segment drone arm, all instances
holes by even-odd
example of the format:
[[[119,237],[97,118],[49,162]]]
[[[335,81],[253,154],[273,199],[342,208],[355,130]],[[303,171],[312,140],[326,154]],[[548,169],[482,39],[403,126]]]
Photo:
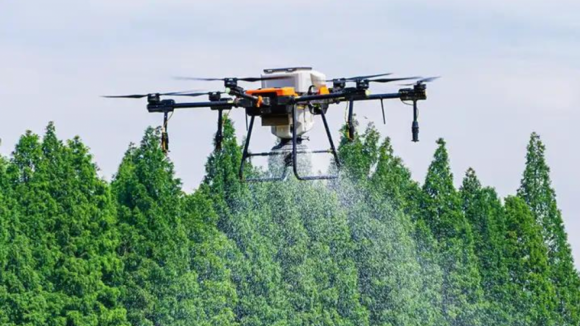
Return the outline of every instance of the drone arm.
[[[295,103],[306,103],[311,101],[324,100],[349,100],[352,98],[358,99],[367,96],[365,91],[343,91],[327,94],[307,95],[296,97],[294,100]]]
[[[176,109],[200,108],[208,107],[214,109],[230,109],[237,106],[233,99],[223,99],[219,101],[200,102],[184,103],[175,103],[173,107]]]
[[[148,111],[152,113],[157,112],[163,113],[172,111],[176,109],[202,108],[223,109],[227,110],[237,106],[236,102],[232,99],[222,99],[218,101],[201,102],[181,103],[177,103],[172,100],[165,100],[158,103],[149,104],[147,107]]]
[[[399,93],[386,93],[384,94],[372,94],[364,98],[356,99],[355,100],[355,101],[370,100],[376,100],[393,99],[397,99],[401,98],[401,94]]]
[[[346,92],[341,92],[327,94],[317,95],[308,95],[302,96],[295,98],[294,103],[304,103],[312,101],[321,100],[328,100],[351,101],[378,100],[385,99],[396,99],[401,98],[401,93],[372,94],[368,95],[365,91]]]

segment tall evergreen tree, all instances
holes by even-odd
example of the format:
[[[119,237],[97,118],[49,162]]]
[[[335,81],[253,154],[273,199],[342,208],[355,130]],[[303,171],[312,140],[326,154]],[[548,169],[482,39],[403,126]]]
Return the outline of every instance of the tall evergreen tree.
[[[560,325],[580,325],[580,277],[575,269],[570,246],[567,239],[561,212],[558,208],[555,191],[552,187],[549,175],[550,171],[545,158],[545,147],[538,134],[533,133],[527,146],[526,166],[518,193],[519,197],[525,200],[538,223],[541,225],[543,238],[547,248],[548,261],[550,268],[550,279],[554,286],[558,299],[556,309],[556,314],[561,317]]]
[[[508,282],[505,288],[514,309],[509,306],[504,308],[513,318],[512,325],[559,325],[553,311],[555,304],[554,300],[555,292],[549,280],[549,269],[546,248],[543,242],[540,228],[536,223],[533,216],[525,202],[517,197],[508,197],[505,202],[505,211],[506,227],[504,253],[507,268],[509,272]]]
[[[401,210],[408,215],[415,221],[418,214],[419,200],[421,196],[421,189],[419,183],[412,179],[410,171],[404,165],[400,157],[395,156],[391,143],[390,138],[387,137],[382,143],[378,150],[376,170],[372,177],[373,186],[379,191],[384,200],[388,200],[396,208]]]
[[[512,316],[509,308],[512,303],[504,291],[508,283],[508,272],[503,254],[505,227],[503,206],[495,191],[490,188],[483,188],[474,170],[470,168],[466,173],[460,190],[460,194],[463,202],[463,211],[472,228],[473,232],[475,253],[478,259],[478,266],[481,276],[481,286],[485,293],[485,297],[490,306],[483,320],[484,324],[511,325]]]
[[[434,159],[429,168],[423,188],[424,194],[421,206],[423,213],[422,218],[425,224],[429,226],[431,231],[438,243],[437,248],[438,261],[443,271],[442,301],[443,305],[443,314],[450,325],[481,325],[481,316],[486,306],[481,287],[481,281],[477,265],[477,259],[474,253],[474,243],[471,227],[463,214],[460,197],[453,185],[453,176],[451,172],[447,151],[443,139],[436,141],[439,145],[435,153]]]
[[[348,214],[352,241],[352,254],[357,264],[359,279],[359,289],[362,301],[369,312],[371,325],[441,325],[441,315],[432,304],[430,295],[425,295],[424,289],[431,288],[433,284],[428,284],[416,254],[416,247],[412,237],[413,225],[409,215],[403,212],[411,210],[406,201],[414,190],[418,190],[415,183],[411,181],[410,175],[399,159],[394,156],[387,139],[379,148],[379,136],[374,126],[370,125],[364,133],[351,141],[343,139],[339,149],[347,175],[335,187]]]
[[[184,206],[184,195],[180,188],[180,181],[174,177],[173,166],[165,156],[160,146],[160,132],[149,127],[139,147],[131,147],[127,152],[111,186],[117,199],[119,215],[119,230],[122,236],[118,252],[125,266],[122,279],[123,292],[122,301],[127,308],[129,320],[136,325],[224,325],[228,325],[233,320],[233,314],[228,311],[228,302],[223,302],[222,309],[206,311],[203,304],[211,300],[203,296],[211,295],[201,289],[198,280],[198,275],[192,268],[191,245],[183,220],[186,213]],[[218,296],[223,299],[221,291]]]
[[[7,311],[9,294],[6,282],[6,275],[8,272],[9,265],[8,256],[8,247],[12,239],[11,238],[17,231],[11,226],[12,214],[10,204],[8,201],[10,200],[8,192],[9,183],[6,174],[6,170],[8,164],[4,157],[0,155],[0,307],[5,307],[0,310],[0,324],[10,325],[10,321],[9,312]]]
[[[357,284],[357,270],[350,253],[353,248],[347,223],[347,217],[341,209],[336,197],[320,184],[307,184],[294,180],[289,180],[283,186],[272,184],[268,186],[268,196],[264,198],[263,205],[267,207],[267,214],[272,216],[274,225],[278,226],[276,232],[272,234],[278,249],[276,260],[282,266],[283,284],[286,295],[289,299],[294,316],[299,324],[314,325],[368,325],[367,311],[360,305]]]
[[[272,220],[272,216],[266,213],[263,198],[267,197],[267,187],[257,184],[252,185],[251,192],[247,184],[241,183],[238,177],[238,170],[241,160],[241,148],[237,141],[232,121],[226,117],[224,123],[222,148],[210,155],[206,164],[206,175],[201,189],[208,194],[218,217],[218,226],[235,244],[237,251],[228,262],[239,298],[235,310],[236,321],[243,325],[252,326],[265,325],[284,325],[297,323],[282,285],[282,270],[280,265],[275,259],[279,249],[272,236],[278,229]]]
[[[191,269],[197,273],[199,286],[200,287],[197,305],[203,309],[204,319],[208,325],[236,325],[234,310],[238,299],[235,286],[233,282],[231,272],[228,266],[228,260],[236,257],[236,251],[233,244],[217,227],[218,217],[213,209],[213,205],[206,189],[203,185],[198,191],[186,197],[185,208],[185,214],[182,220],[189,242],[189,247]],[[197,322],[202,325],[201,319]]]
[[[29,133],[20,139],[9,172],[15,199],[19,202],[21,236],[18,231],[14,240],[23,245],[23,252],[13,257],[24,264],[24,272],[14,272],[13,280],[30,281],[24,288],[20,287],[21,299],[37,305],[32,307],[33,312],[18,309],[12,310],[17,322],[54,325],[125,325],[125,310],[118,303],[119,290],[114,286],[115,277],[121,265],[115,254],[115,213],[106,183],[97,177],[96,168],[86,147],[77,139],[70,141],[66,145],[57,139],[54,126],[50,123],[41,143],[37,136]],[[39,300],[29,300],[30,292],[40,294]]]
[[[0,193],[3,198],[1,202],[3,207],[0,217],[4,242],[0,248],[0,308],[0,319],[3,324],[10,325],[26,324],[37,325],[44,325],[50,322],[51,315],[46,300],[41,277],[36,269],[37,265],[33,253],[37,251],[39,246],[33,247],[27,230],[33,225],[20,221],[21,213],[26,207],[20,207],[14,188],[20,187],[23,182],[28,182],[32,176],[33,161],[37,163],[40,159],[40,145],[38,136],[27,132],[20,140],[14,153],[15,158],[9,162],[3,162],[0,172]],[[20,171],[17,166],[29,168]],[[29,172],[24,175],[18,172]]]

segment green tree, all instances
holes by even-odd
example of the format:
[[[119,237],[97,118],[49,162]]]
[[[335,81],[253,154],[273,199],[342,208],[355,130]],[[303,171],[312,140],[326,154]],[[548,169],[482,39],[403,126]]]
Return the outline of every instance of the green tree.
[[[567,239],[561,212],[558,208],[555,191],[552,187],[549,175],[550,171],[545,158],[545,147],[538,134],[533,133],[527,146],[526,166],[518,193],[519,197],[525,200],[536,220],[541,226],[543,239],[547,247],[548,263],[550,267],[550,273],[549,277],[556,291],[557,298],[556,315],[560,317],[559,324],[564,325],[580,325],[580,279],[575,269],[570,246]]]
[[[380,142],[380,136],[374,125],[370,124],[363,135],[356,133],[351,141],[345,134],[347,128],[346,124],[342,129],[343,133],[339,147],[339,157],[344,169],[343,176],[361,184],[366,183],[370,175],[376,167],[379,153],[378,149]],[[358,121],[354,123],[358,126]]]
[[[340,197],[342,205],[348,213],[352,245],[352,255],[357,265],[359,280],[359,290],[362,302],[369,312],[371,325],[441,325],[441,315],[431,302],[437,291],[430,291],[427,296],[423,290],[434,288],[433,279],[427,279],[422,272],[422,267],[417,256],[417,249],[412,237],[414,227],[409,214],[413,209],[407,202],[419,188],[410,178],[410,174],[399,159],[394,156],[388,138],[380,145],[380,137],[373,125],[369,125],[364,134],[358,136],[352,141],[343,138],[339,149],[346,174],[335,187]]]
[[[483,187],[478,179],[474,170],[470,168],[466,173],[460,190],[460,194],[463,202],[463,211],[473,230],[474,246],[481,278],[481,286],[485,293],[485,298],[490,305],[484,320],[484,324],[510,325],[513,317],[510,313],[511,302],[505,291],[508,281],[508,272],[503,255],[505,227],[503,206],[494,189]]]
[[[0,248],[0,308],[0,320],[7,325],[27,324],[36,325],[43,325],[49,322],[50,315],[45,297],[46,294],[42,286],[42,279],[36,270],[37,264],[33,255],[33,251],[38,251],[38,247],[34,248],[26,233],[31,224],[21,222],[21,213],[26,207],[21,207],[16,199],[15,187],[20,187],[22,182],[28,182],[32,176],[33,162],[39,163],[40,155],[40,145],[38,136],[27,132],[20,140],[16,147],[15,156],[10,162],[2,161],[0,172],[0,192],[2,209],[0,216],[0,220],[3,242]],[[23,167],[28,165],[27,174],[19,177],[18,164]]]
[[[421,218],[430,229],[437,242],[437,259],[443,271],[442,298],[443,314],[450,325],[481,325],[481,316],[486,306],[480,284],[481,280],[477,264],[477,258],[474,252],[474,242],[471,228],[462,210],[460,197],[453,184],[453,176],[450,168],[448,154],[443,139],[436,141],[439,145],[435,153],[434,159],[429,168],[423,188],[424,195],[421,206],[423,213]]]
[[[8,173],[14,198],[18,203],[20,231],[14,231],[13,242],[22,245],[22,250],[11,254],[13,260],[10,265],[11,282],[15,293],[20,294],[11,301],[12,320],[16,323],[55,325],[125,325],[125,309],[118,303],[119,291],[113,283],[121,265],[115,254],[116,236],[114,231],[115,214],[107,184],[97,177],[96,168],[87,149],[77,138],[65,144],[56,138],[54,124],[49,124],[41,143],[38,136],[28,133],[17,144]],[[17,265],[22,271],[14,270]]]
[[[555,306],[555,292],[549,280],[549,269],[546,248],[543,242],[540,228],[536,223],[533,216],[525,202],[521,198],[509,196],[505,201],[505,219],[506,226],[504,254],[509,275],[505,288],[515,310],[511,310],[509,306],[504,308],[513,318],[512,325],[559,325],[554,319],[553,310]]]
[[[268,196],[263,199],[263,206],[267,207],[267,215],[272,216],[272,221],[277,230],[272,234],[279,252],[275,258],[282,268],[283,284],[286,295],[290,302],[294,317],[299,324],[312,325],[368,325],[368,313],[359,301],[357,270],[351,253],[354,248],[350,235],[346,214],[341,208],[336,195],[319,183],[305,183],[291,179],[282,186],[274,184],[268,185]]]
[[[231,271],[228,267],[228,260],[237,258],[234,244],[217,228],[218,217],[214,210],[207,189],[203,186],[185,199],[185,214],[182,220],[190,245],[190,257],[191,269],[198,273],[199,293],[197,305],[203,309],[204,319],[208,325],[235,325],[235,309],[238,299]],[[198,325],[205,325],[198,319]]]
[[[113,192],[117,200],[121,241],[117,251],[124,264],[122,279],[123,294],[121,299],[127,310],[130,322],[135,325],[204,325],[207,316],[197,300],[201,293],[197,279],[198,275],[191,269],[190,244],[182,220],[184,213],[183,205],[184,195],[180,188],[180,181],[174,177],[173,166],[165,156],[160,146],[160,131],[148,128],[139,147],[131,146],[127,152],[112,185]]]
[[[222,148],[210,155],[206,164],[206,174],[201,189],[211,200],[217,219],[218,227],[235,245],[235,251],[226,264],[231,271],[239,300],[235,308],[235,320],[245,326],[293,324],[293,313],[282,285],[282,270],[280,264],[274,260],[279,249],[271,235],[278,230],[272,220],[272,216],[266,213],[264,203],[260,198],[268,198],[267,187],[256,183],[249,189],[248,185],[239,181],[238,172],[241,160],[241,148],[237,141],[232,121],[226,117],[224,123]],[[256,173],[249,168],[247,174]]]

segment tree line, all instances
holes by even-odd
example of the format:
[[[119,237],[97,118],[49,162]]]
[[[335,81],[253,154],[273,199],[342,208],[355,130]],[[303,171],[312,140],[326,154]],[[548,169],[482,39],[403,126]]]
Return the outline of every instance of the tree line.
[[[580,277],[576,271],[545,157],[545,147],[537,134],[531,134],[521,184],[516,194],[501,199],[493,188],[482,185],[473,169],[468,170],[459,189],[455,188],[445,141],[441,139],[423,184],[414,181],[400,158],[396,156],[388,138],[382,139],[372,124],[352,142],[343,137],[338,150],[344,169],[339,180],[326,182],[240,183],[237,176],[242,153],[232,122],[226,118],[222,149],[208,156],[204,180],[192,194],[184,193],[171,163],[161,150],[159,129],[148,128],[140,144],[130,145],[111,183],[103,180],[88,149],[78,137],[67,141],[60,140],[52,123],[41,136],[28,132],[22,136],[9,158],[0,157],[0,325],[234,325],[239,326],[278,325],[378,325],[382,326],[423,325],[465,326],[480,325],[580,325]],[[267,173],[250,165],[245,172],[250,175]]]

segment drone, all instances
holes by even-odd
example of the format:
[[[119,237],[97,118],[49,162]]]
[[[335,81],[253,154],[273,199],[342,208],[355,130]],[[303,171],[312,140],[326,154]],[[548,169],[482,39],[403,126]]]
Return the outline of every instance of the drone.
[[[151,113],[163,113],[161,144],[162,149],[166,154],[169,150],[168,123],[170,115],[177,109],[208,108],[218,113],[217,130],[215,137],[215,151],[221,151],[223,136],[223,113],[237,107],[245,110],[247,134],[239,170],[239,178],[243,181],[281,181],[286,179],[290,166],[297,180],[326,180],[339,178],[340,162],[329,127],[326,116],[329,107],[333,104],[348,103],[348,110],[346,120],[346,136],[351,142],[355,136],[354,103],[360,101],[380,100],[384,123],[386,122],[383,101],[389,99],[398,99],[413,107],[412,142],[419,142],[418,101],[427,100],[426,84],[440,77],[390,77],[391,73],[384,73],[371,75],[329,79],[322,73],[314,70],[310,67],[294,67],[288,68],[265,69],[260,77],[241,77],[211,78],[179,77],[178,79],[210,82],[215,81],[222,81],[226,91],[197,92],[193,91],[106,96],[106,98],[116,98],[147,99],[147,110]],[[249,159],[258,156],[284,156],[284,168],[280,176],[247,178],[244,175],[244,166]],[[302,175],[298,166],[299,154],[332,154],[336,168],[334,174]],[[271,132],[279,139],[279,143],[267,152],[252,153],[249,149],[256,116],[261,117],[262,126],[271,127]],[[302,142],[306,139],[305,134],[313,128],[315,116],[320,116],[328,138],[330,148],[322,150],[309,150]],[[371,94],[369,88],[372,83],[388,83],[413,80],[395,93]],[[173,99],[162,99],[162,97],[195,97],[208,95],[208,102],[177,102]],[[261,88],[247,90],[240,86],[239,82],[261,82]]]

